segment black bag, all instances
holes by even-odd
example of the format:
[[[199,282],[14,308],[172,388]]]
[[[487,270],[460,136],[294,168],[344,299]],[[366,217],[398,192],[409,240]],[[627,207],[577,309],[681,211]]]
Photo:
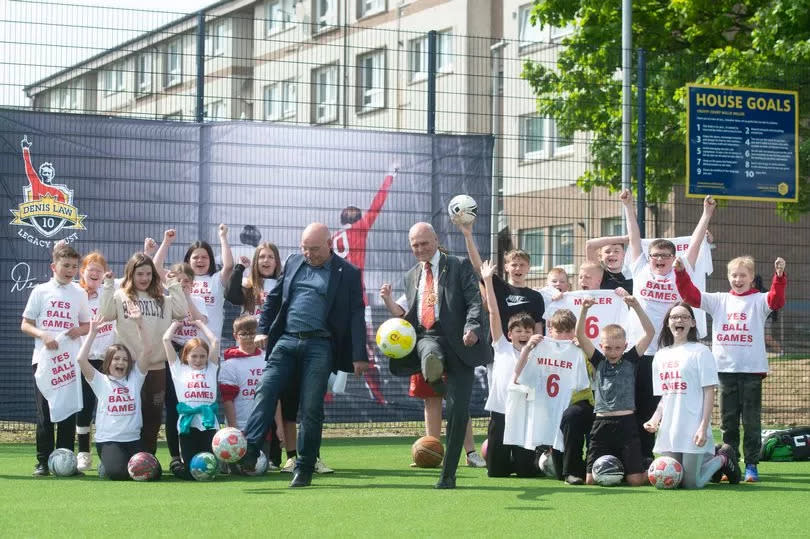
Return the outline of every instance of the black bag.
[[[785,430],[773,431],[769,432],[763,439],[760,460],[767,461],[798,461],[810,459],[810,427],[805,426]]]

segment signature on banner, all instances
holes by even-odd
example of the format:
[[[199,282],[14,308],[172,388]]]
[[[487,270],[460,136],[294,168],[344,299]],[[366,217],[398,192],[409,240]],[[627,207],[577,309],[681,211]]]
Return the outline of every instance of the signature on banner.
[[[20,262],[11,268],[11,274],[12,286],[10,290],[11,293],[20,292],[34,288],[37,284],[37,280],[31,277],[31,269],[29,264],[25,262]]]

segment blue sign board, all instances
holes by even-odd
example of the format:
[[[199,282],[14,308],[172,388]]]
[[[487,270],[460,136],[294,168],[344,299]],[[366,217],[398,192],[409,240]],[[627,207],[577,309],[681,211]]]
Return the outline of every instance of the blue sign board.
[[[796,92],[788,91],[725,87],[691,84],[686,86],[688,93],[687,116],[687,197],[703,197],[709,194],[716,198],[788,202],[796,202],[798,198],[798,101]]]

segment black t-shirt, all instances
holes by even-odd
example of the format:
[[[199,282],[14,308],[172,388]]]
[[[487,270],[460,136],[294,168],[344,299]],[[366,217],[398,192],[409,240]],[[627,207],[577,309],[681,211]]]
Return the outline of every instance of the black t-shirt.
[[[603,273],[603,278],[601,282],[600,288],[606,290],[614,290],[620,287],[624,288],[629,294],[633,294],[633,279],[625,277],[622,272],[611,272],[605,269]]]
[[[528,287],[517,287],[509,284],[496,275],[493,278],[493,286],[502,323],[503,335],[507,334],[508,323],[511,316],[521,312],[526,312],[533,317],[536,323],[542,323],[545,307],[542,295],[538,292]]]

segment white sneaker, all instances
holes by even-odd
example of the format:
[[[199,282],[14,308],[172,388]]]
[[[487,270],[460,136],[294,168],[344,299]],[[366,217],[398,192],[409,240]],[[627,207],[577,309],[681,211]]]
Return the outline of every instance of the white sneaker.
[[[296,459],[294,458],[288,458],[283,467],[279,470],[283,473],[293,473],[295,467]]]
[[[267,471],[270,472],[275,472],[280,470],[281,469],[272,462],[273,461],[268,461],[268,466]]]
[[[334,473],[334,469],[328,467],[322,462],[320,458],[317,458],[314,469],[315,473],[321,474],[325,474]]]
[[[91,453],[87,452],[79,452],[77,456],[77,470],[80,472],[84,472],[90,470],[92,467],[92,458]]]
[[[468,454],[466,458],[466,462],[468,467],[481,468],[486,468],[486,462],[477,452],[473,452]]]

